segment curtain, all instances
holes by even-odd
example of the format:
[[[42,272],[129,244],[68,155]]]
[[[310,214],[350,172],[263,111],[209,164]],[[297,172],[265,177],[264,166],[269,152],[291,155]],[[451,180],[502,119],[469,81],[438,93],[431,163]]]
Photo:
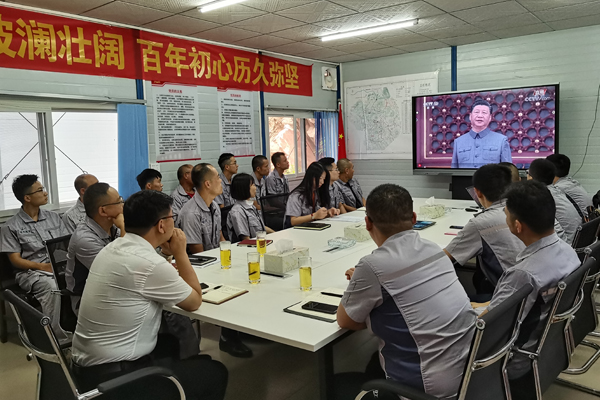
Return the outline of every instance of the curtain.
[[[118,120],[118,154],[119,194],[125,199],[135,192],[139,191],[139,187],[135,178],[143,170],[148,168],[149,162],[147,118],[146,106],[135,104],[117,104]]]
[[[316,131],[317,153],[317,160],[326,157],[332,157],[337,160],[338,154],[338,112],[315,111],[314,114]]]

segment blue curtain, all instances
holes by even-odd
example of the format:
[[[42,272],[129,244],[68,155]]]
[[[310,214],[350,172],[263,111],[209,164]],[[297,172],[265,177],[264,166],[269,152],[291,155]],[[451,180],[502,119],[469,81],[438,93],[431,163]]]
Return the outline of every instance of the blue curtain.
[[[131,104],[117,104],[118,120],[118,160],[119,194],[125,199],[135,192],[139,191],[139,187],[135,178],[143,170],[148,168],[149,163],[148,144],[147,114],[145,105]]]
[[[337,160],[338,152],[338,113],[336,112],[315,111],[314,114],[316,131],[317,153],[317,160],[326,157],[332,157]]]

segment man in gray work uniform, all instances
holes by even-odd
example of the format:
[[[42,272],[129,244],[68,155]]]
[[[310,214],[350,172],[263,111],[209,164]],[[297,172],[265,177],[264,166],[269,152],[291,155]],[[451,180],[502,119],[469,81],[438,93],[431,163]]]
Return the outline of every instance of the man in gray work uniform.
[[[38,179],[37,175],[20,175],[15,178],[12,185],[14,196],[23,204],[18,213],[7,221],[1,228],[0,247],[1,252],[8,253],[8,258],[17,271],[15,277],[16,283],[24,290],[33,294],[42,306],[42,312],[51,319],[51,325],[59,341],[64,342],[69,340],[60,327],[60,296],[51,293],[57,289],[49,258],[44,245],[44,241],[68,235],[68,231],[57,213],[39,207],[48,203],[48,194]]]
[[[354,177],[354,167],[352,162],[348,159],[340,159],[337,164],[339,172],[339,179],[334,183],[342,194],[344,206],[347,211],[353,211],[364,206],[365,202],[362,190],[359,183]]]
[[[343,328],[354,330],[369,328],[380,340],[379,353],[381,364],[387,378],[425,392],[438,398],[450,398],[456,395],[462,377],[474,330],[476,315],[449,259],[438,245],[422,238],[411,228],[416,221],[411,195],[404,188],[391,184],[377,186],[369,195],[366,204],[366,219],[367,229],[378,247],[373,253],[362,258],[357,265],[346,272],[350,280],[337,312],[337,322]],[[339,385],[342,390],[354,389],[354,396],[360,391],[361,379],[354,379],[346,385]]]
[[[556,171],[555,177],[553,182],[554,186],[564,192],[566,196],[571,198],[577,205],[584,217],[588,217],[587,207],[593,206],[592,196],[590,196],[580,183],[569,176],[571,162],[567,156],[562,154],[554,154],[547,157],[546,159],[554,164]]]
[[[222,171],[219,175],[222,183],[222,193],[215,198],[216,203],[222,208],[232,206],[235,202],[231,196],[231,182],[234,175],[237,174],[239,167],[233,154],[229,153],[222,153],[218,161],[219,166]]]
[[[62,218],[65,225],[69,232],[73,233],[78,225],[84,222],[86,218],[85,208],[83,202],[83,195],[88,187],[98,182],[98,180],[95,176],[88,174],[81,174],[75,180],[74,185],[79,197],[75,204],[63,214]]]
[[[511,183],[511,174],[509,168],[496,164],[489,164],[483,166],[476,171],[473,177],[473,185],[478,198],[486,210],[471,219],[444,250],[449,257],[460,265],[464,264],[475,256],[481,256],[481,262],[479,266],[485,276],[485,280],[480,277],[477,282],[474,281],[478,295],[488,297],[484,300],[489,300],[497,282],[504,271],[515,265],[517,256],[525,247],[521,241],[511,233],[507,226],[504,211],[505,204],[504,193]]]
[[[177,171],[177,176],[179,184],[172,193],[171,196],[173,199],[173,204],[172,209],[174,214],[178,215],[183,205],[187,203],[193,196],[195,192],[191,178],[191,173],[193,166],[190,164],[184,164],[179,167]]]
[[[266,195],[284,194],[290,192],[288,180],[284,173],[289,167],[289,161],[283,152],[276,152],[270,157],[274,168],[272,172],[265,177],[266,191]]]

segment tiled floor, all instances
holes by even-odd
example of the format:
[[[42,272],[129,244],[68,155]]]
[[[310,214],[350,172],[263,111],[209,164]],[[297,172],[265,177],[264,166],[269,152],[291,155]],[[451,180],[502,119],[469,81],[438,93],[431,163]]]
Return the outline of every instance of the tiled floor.
[[[237,359],[219,351],[217,342],[219,329],[211,325],[202,324],[203,338],[200,346],[203,352],[224,363],[229,368],[230,378],[226,400],[313,400],[317,398],[316,358],[314,354],[256,338],[245,337],[244,341],[253,349],[255,356],[251,359]],[[26,361],[26,351],[20,344],[16,336],[14,323],[9,323],[11,332],[8,343],[0,344],[0,400],[34,400],[36,393],[36,377],[37,369],[35,363]],[[368,332],[364,331],[352,335],[334,347],[336,373],[362,369],[377,346],[376,340],[370,336]],[[545,393],[544,400],[568,399],[587,400],[598,399],[595,396],[555,384]],[[587,373],[574,378],[580,383],[600,389],[600,382],[597,378],[600,373],[600,362]],[[588,350],[578,350],[575,358],[578,362]]]

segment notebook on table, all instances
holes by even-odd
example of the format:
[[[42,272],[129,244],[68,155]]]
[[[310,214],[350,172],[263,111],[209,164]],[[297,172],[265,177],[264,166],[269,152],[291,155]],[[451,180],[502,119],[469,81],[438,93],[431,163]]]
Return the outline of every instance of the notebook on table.
[[[202,288],[203,286],[202,297],[203,302],[219,305],[234,298],[242,295],[249,292],[248,290],[242,289],[227,285],[219,285],[205,282],[201,284]],[[205,285],[208,288],[204,288]]]
[[[331,225],[329,224],[312,222],[309,222],[294,226],[293,228],[296,229],[315,230],[320,231],[331,227]]]

